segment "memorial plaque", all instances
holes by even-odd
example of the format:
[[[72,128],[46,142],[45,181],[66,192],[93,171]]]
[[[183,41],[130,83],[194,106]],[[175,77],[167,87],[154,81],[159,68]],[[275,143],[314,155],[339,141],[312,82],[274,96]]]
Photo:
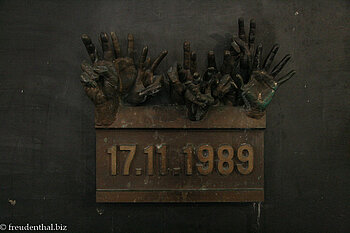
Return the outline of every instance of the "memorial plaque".
[[[100,53],[88,35],[83,34],[81,38],[86,48],[91,62],[83,61],[81,65],[82,71],[80,79],[86,94],[95,105],[96,151],[96,202],[259,202],[264,200],[264,135],[266,110],[278,88],[295,74],[294,69],[283,75],[279,74],[291,58],[288,54],[276,65],[272,65],[279,48],[278,44],[274,45],[266,57],[262,57],[262,44],[256,46],[255,39],[256,24],[254,19],[250,20],[249,33],[245,32],[244,21],[241,17],[238,21],[238,36],[234,35],[229,48],[223,52],[222,64],[217,66],[214,51],[208,51],[207,66],[203,71],[198,70],[196,52],[192,51],[189,40],[183,43],[183,62],[176,62],[164,73],[158,73],[157,68],[168,53],[165,49],[154,59],[148,58],[148,46],[143,47],[139,57],[135,59],[134,35],[127,34],[127,48],[122,51],[117,35],[113,32],[109,33],[101,32],[99,37],[102,53]],[[147,99],[156,98],[161,89],[169,98],[154,103],[167,103],[167,105],[147,105]]]
[[[96,202],[247,202],[264,201],[264,178],[263,174],[264,162],[263,158],[264,148],[264,140],[265,118],[255,119],[247,117],[242,109],[224,106],[214,108],[208,112],[207,117],[200,121],[191,121],[181,114],[183,109],[179,106],[147,106],[143,107],[123,107],[119,109],[117,120],[108,127],[96,126],[96,185]]]

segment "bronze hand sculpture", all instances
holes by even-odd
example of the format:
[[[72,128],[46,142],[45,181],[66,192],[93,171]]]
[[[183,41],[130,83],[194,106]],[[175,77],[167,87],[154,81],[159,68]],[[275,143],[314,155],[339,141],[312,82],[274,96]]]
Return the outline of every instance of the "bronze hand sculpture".
[[[103,55],[99,56],[96,48],[87,34],[82,35],[82,39],[92,63],[91,65],[84,61],[82,67],[83,72],[81,76],[81,81],[88,96],[94,102],[96,117],[95,121],[97,125],[107,125],[112,123],[115,119],[116,113],[119,105],[120,99],[130,104],[137,105],[146,101],[148,97],[157,93],[161,88],[162,75],[155,75],[154,72],[160,63],[167,54],[167,51],[163,51],[155,60],[151,66],[151,60],[147,57],[148,47],[144,47],[140,60],[137,66],[134,60],[134,38],[130,33],[128,37],[127,57],[121,57],[121,51],[118,39],[114,32],[111,33],[112,44],[107,33],[100,33],[100,39]]]
[[[170,85],[171,97],[177,104],[185,104],[187,108],[187,114],[190,120],[198,120],[202,119],[205,115],[210,105],[214,104],[214,99],[211,95],[211,91],[204,87],[204,83],[200,75],[197,71],[196,53],[190,50],[190,43],[186,41],[183,46],[184,54],[183,67],[176,63],[168,70],[167,76],[169,80]]]
[[[271,101],[275,92],[280,85],[292,77],[296,73],[293,70],[277,80],[274,79],[287,63],[290,60],[291,56],[287,54],[270,72],[270,67],[278,50],[278,45],[274,46],[262,65],[262,47],[261,43],[256,49],[255,55],[254,53],[255,32],[256,28],[255,21],[251,19],[249,37],[245,35],[243,19],[239,19],[238,23],[239,27],[239,37],[233,37],[233,41],[231,45],[231,52],[225,50],[223,64],[221,67],[221,74],[218,75],[219,79],[219,83],[214,91],[214,96],[223,101],[228,100],[234,105],[244,105],[247,110],[247,115],[254,118],[261,118],[264,114],[265,109]]]
[[[184,42],[183,49],[184,56],[182,65],[175,63],[165,75],[156,75],[155,71],[168,52],[164,50],[151,64],[151,59],[147,58],[148,46],[144,47],[137,63],[134,58],[134,35],[128,34],[127,56],[122,57],[118,39],[113,31],[110,36],[106,33],[99,34],[103,55],[99,55],[95,46],[87,35],[82,35],[82,39],[92,63],[82,62],[82,69],[81,80],[86,93],[95,105],[96,125],[107,125],[112,123],[115,119],[119,104],[127,103],[134,106],[142,104],[150,97],[159,92],[161,88],[168,87],[171,99],[177,104],[186,106],[188,119],[195,121],[201,120],[207,113],[210,106],[219,104],[223,105],[244,106],[247,111],[247,115],[254,118],[260,118],[271,101],[278,87],[294,75],[296,71],[291,71],[280,78],[275,79],[280,72],[290,59],[291,55],[286,55],[271,71],[270,67],[278,50],[278,45],[274,46],[262,64],[262,47],[261,43],[255,50],[255,37],[256,25],[254,20],[250,21],[249,35],[245,33],[244,21],[241,17],[238,21],[238,37],[234,36],[229,50],[224,51],[223,63],[218,70],[213,50],[208,52],[208,64],[204,73],[200,74],[197,69],[197,60],[196,53],[191,50],[189,41]]]
[[[246,107],[248,111],[248,116],[255,118],[260,118],[268,105],[271,101],[278,87],[285,82],[291,78],[296,72],[293,70],[278,79],[275,79],[276,77],[287,63],[290,60],[291,56],[287,54],[271,71],[270,67],[278,50],[279,47],[276,43],[271,50],[264,63],[262,65],[262,60],[261,56],[262,52],[262,47],[261,45],[257,48],[252,69],[253,70],[250,77],[249,82],[242,87],[242,94]]]
[[[88,36],[84,34],[82,38],[92,63],[91,66],[88,62],[84,61],[81,65],[82,70],[81,79],[85,92],[95,105],[95,123],[98,125],[102,125],[111,124],[115,120],[115,116],[119,105],[118,90],[120,86],[120,78],[115,69],[113,62],[113,58],[110,53],[104,51],[103,56],[99,56],[95,47]],[[100,39],[102,47],[105,34],[101,33]]]
[[[220,69],[220,76],[219,83],[215,92],[216,97],[225,104],[231,104],[235,106],[239,106],[244,104],[242,97],[242,92],[241,87],[249,81],[251,71],[252,61],[252,56],[254,49],[256,25],[253,19],[250,22],[250,26],[249,37],[247,38],[244,27],[244,21],[241,17],[238,21],[238,31],[239,37],[233,36],[232,42],[229,50],[224,50],[224,56],[223,63]],[[242,47],[238,45],[237,40],[240,40]]]
[[[240,51],[240,68],[237,77],[241,77],[244,84],[240,88],[241,93],[247,110],[247,115],[254,118],[260,118],[264,115],[264,111],[271,101],[275,92],[280,85],[289,79],[295,74],[294,70],[290,71],[289,73],[277,80],[274,79],[292,57],[287,54],[270,72],[270,67],[278,50],[279,46],[275,44],[262,65],[262,45],[260,44],[256,49],[255,56],[254,53],[255,29],[256,29],[255,21],[251,19],[250,26],[250,30],[248,40],[245,34],[244,27],[244,21],[241,17],[238,22],[239,28],[239,36],[234,38],[232,46],[236,51]]]

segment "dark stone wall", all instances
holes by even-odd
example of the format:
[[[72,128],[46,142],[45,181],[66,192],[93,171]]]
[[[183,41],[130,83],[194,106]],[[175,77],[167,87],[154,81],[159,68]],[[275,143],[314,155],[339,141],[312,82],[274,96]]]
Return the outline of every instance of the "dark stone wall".
[[[350,196],[350,91],[349,86],[350,64],[349,1],[186,1],[0,1],[0,220],[0,224],[18,224],[61,223],[67,225],[70,232],[307,232],[347,232],[350,228],[349,216]],[[214,49],[221,64],[223,49],[229,45],[231,33],[237,33],[237,20],[241,15],[247,19],[254,17],[257,23],[257,40],[263,43],[266,51],[277,41],[281,47],[278,58],[289,52],[293,55],[293,61],[288,68],[297,70],[297,75],[278,90],[277,94],[268,109],[265,139],[265,202],[260,205],[260,212],[257,204],[95,204],[95,139],[93,115],[93,105],[85,95],[79,81],[81,61],[88,58],[79,35],[87,32],[96,42],[99,31],[116,31],[125,49],[127,32],[133,33],[139,50],[147,43],[151,55],[155,56],[164,48],[170,52],[159,68],[162,73],[176,60],[181,61],[183,40],[192,41],[192,48],[197,51],[201,70],[205,67],[207,50]]]

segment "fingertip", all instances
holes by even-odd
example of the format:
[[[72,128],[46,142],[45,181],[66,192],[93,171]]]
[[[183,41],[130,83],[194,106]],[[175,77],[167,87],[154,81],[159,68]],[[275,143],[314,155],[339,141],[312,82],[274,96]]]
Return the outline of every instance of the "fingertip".
[[[81,38],[85,45],[86,44],[87,44],[91,42],[91,41],[90,37],[86,34],[82,34],[81,37]]]
[[[214,72],[215,70],[215,68],[211,66],[210,68],[209,66],[207,70],[210,72]]]
[[[250,28],[255,28],[256,27],[256,23],[254,18],[253,17],[250,21]]]
[[[189,41],[185,41],[183,45],[184,49],[189,50],[190,48],[190,42]]]
[[[116,34],[114,33],[116,32],[110,32],[110,33],[112,40],[116,40],[117,38]]]
[[[129,41],[134,39],[133,34],[129,33],[127,37],[127,38]]]
[[[89,39],[89,36],[88,35],[84,33],[84,34],[81,35],[81,38],[84,39]]]
[[[100,35],[101,41],[104,42],[108,42],[108,36],[106,32],[101,32]]]
[[[224,53],[224,60],[229,60],[229,59],[231,55],[230,51],[229,50],[225,50]]]
[[[279,86],[281,85],[293,77],[296,73],[296,72],[295,70],[291,70],[291,71],[277,81],[277,82]]]
[[[240,52],[240,48],[236,41],[234,39],[231,44],[231,46],[236,53],[239,54]]]

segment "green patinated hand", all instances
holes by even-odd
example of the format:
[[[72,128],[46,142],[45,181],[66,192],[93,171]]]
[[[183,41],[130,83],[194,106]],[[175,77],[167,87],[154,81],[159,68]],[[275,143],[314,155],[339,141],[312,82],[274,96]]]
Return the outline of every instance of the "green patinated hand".
[[[288,62],[291,58],[291,56],[287,55],[272,69],[270,69],[272,63],[279,48],[278,44],[274,45],[269,54],[262,64],[262,45],[258,45],[255,55],[252,67],[253,71],[252,72],[248,83],[242,86],[242,94],[246,107],[248,111],[248,115],[258,118],[262,116],[264,111],[271,101],[278,87],[291,78],[296,72],[293,70],[278,79],[277,76]]]

